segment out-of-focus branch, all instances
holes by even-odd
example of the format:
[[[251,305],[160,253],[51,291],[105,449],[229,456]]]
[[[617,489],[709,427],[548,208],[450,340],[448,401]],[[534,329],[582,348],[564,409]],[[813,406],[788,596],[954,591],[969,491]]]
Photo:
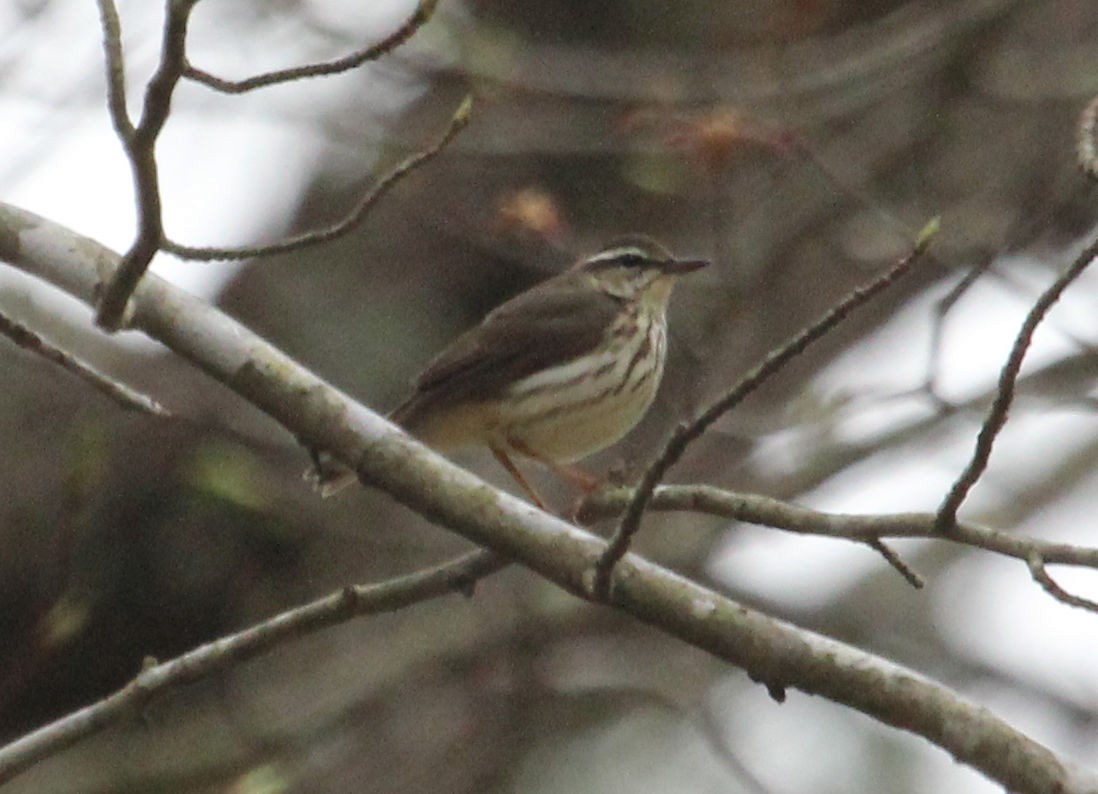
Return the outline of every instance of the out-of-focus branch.
[[[606,548],[602,540],[491,486],[415,441],[377,414],[357,404],[215,308],[151,275],[140,282],[133,296],[133,324],[274,418],[298,437],[310,439],[356,470],[361,478],[422,515],[534,571],[579,597],[591,597],[594,564]],[[610,605],[659,630],[740,667],[773,690],[792,686],[854,708],[883,722],[921,735],[1012,791],[1028,794],[1096,794],[1098,774],[1076,767],[987,711],[919,674],[871,654],[759,613],[633,554],[626,554],[614,568]],[[0,204],[0,261],[6,261],[85,300],[92,298],[100,267],[111,271],[120,258],[96,243],[23,210]]]
[[[598,561],[594,592],[604,600],[607,596],[613,566],[628,550],[632,538],[639,529],[641,519],[655,488],[682,456],[691,443],[702,436],[718,419],[731,410],[814,343],[825,336],[851,314],[895,283],[911,269],[927,249],[938,231],[938,222],[935,218],[919,234],[910,252],[889,270],[866,284],[856,288],[824,315],[782,346],[771,353],[723,395],[692,420],[677,427],[662,449],[646,470],[605,552]]]
[[[421,0],[412,14],[392,33],[380,41],[335,60],[269,72],[238,80],[232,80],[221,78],[187,63],[183,73],[185,77],[207,86],[217,91],[229,94],[240,94],[263,87],[304,79],[337,74],[353,69],[369,61],[375,60],[401,46],[432,18],[438,6],[438,0]]]
[[[172,413],[152,398],[108,376],[49,342],[25,326],[0,313],[0,334],[6,336],[16,344],[58,365],[86,381],[123,407],[162,418],[172,418]]]
[[[183,258],[204,261],[239,260],[291,252],[333,240],[349,232],[366,217],[369,212],[394,185],[415,169],[437,156],[470,122],[473,106],[473,97],[466,97],[452,117],[446,130],[433,144],[403,160],[385,174],[345,217],[330,226],[289,237],[276,243],[260,246],[231,248],[186,246],[165,238],[162,245],[163,249]]]
[[[497,571],[508,563],[486,551],[475,551],[441,565],[371,585],[349,586],[324,598],[282,613],[245,630],[208,643],[163,664],[151,659],[132,681],[114,694],[28,734],[0,749],[0,785],[38,761],[68,747],[127,715],[136,713],[154,696],[238,664],[289,640],[356,617],[394,611],[454,592],[467,591],[476,581]]]

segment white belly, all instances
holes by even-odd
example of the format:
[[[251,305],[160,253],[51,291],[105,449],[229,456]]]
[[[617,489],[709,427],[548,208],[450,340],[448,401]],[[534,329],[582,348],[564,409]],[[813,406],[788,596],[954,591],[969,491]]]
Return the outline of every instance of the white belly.
[[[623,352],[604,354],[593,362],[571,364],[531,376],[515,384],[511,393],[518,398],[501,418],[499,440],[516,451],[558,463],[570,463],[599,451],[618,441],[638,423],[650,407],[658,389],[665,359],[666,341],[663,324],[649,322],[643,334]],[[561,404],[561,396],[552,385],[573,379],[584,380],[584,374],[599,366],[610,369],[606,376],[598,378],[599,389],[591,382],[586,388],[576,387],[567,404]],[[642,345],[650,346],[649,354],[634,360]]]

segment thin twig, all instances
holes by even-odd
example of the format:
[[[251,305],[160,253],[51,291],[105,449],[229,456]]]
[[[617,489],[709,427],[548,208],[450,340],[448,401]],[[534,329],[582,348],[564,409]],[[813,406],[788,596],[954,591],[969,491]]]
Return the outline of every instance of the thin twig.
[[[905,562],[894,549],[878,538],[865,541],[866,545],[880,554],[890,566],[895,569],[914,589],[922,589],[925,585],[925,579]]]
[[[129,160],[135,187],[139,232],[112,278],[105,282],[97,302],[95,323],[108,331],[118,330],[123,323],[127,302],[163,241],[163,223],[158,168],[155,153],[156,141],[169,115],[173,93],[184,68],[186,31],[190,13],[197,0],[168,0],[159,66],[147,85],[141,119],[128,135],[121,118],[126,117],[124,97],[118,97],[119,87],[114,84],[121,74],[121,57],[116,14],[105,13],[110,0],[100,0],[107,54],[111,114]]]
[[[840,539],[862,543],[885,539],[938,539],[1028,562],[1031,555],[1036,554],[1047,564],[1061,564],[1098,570],[1098,549],[1048,541],[1011,532],[1003,532],[970,522],[960,522],[951,534],[943,537],[936,527],[937,515],[929,512],[861,515],[823,512],[762,495],[728,491],[707,485],[659,486],[652,495],[649,509],[659,511],[681,511],[701,513],[799,534]],[[578,520],[589,522],[621,514],[635,498],[635,489],[613,488],[592,493],[580,506]]]
[[[971,490],[987,468],[994,443],[1005,424],[1012,404],[1019,372],[1037,327],[1070,284],[1077,279],[1098,254],[1098,238],[1095,238],[1076,258],[1064,273],[1055,280],[1039,297],[1027,314],[1017,335],[1008,358],[1000,372],[996,397],[978,434],[972,457],[945,497],[938,511],[938,527],[943,534],[952,531],[957,522],[957,512]]]
[[[8,337],[17,345],[34,353],[60,366],[81,378],[124,408],[162,418],[172,418],[172,413],[154,399],[112,378],[52,344],[25,326],[0,313],[0,334]]]
[[[121,140],[126,143],[132,140],[134,128],[127,109],[125,93],[125,72],[123,50],[121,40],[121,26],[118,12],[113,0],[97,0],[99,8],[105,58],[108,101],[108,108],[113,127]]]
[[[1068,593],[1047,573],[1046,561],[1039,552],[1034,551],[1026,560],[1032,577],[1042,588],[1054,598],[1068,605],[1094,612],[1098,612],[1098,602]]]
[[[473,103],[472,97],[466,97],[452,117],[448,127],[435,143],[400,162],[379,180],[375,185],[344,218],[332,225],[286,238],[276,243],[258,246],[229,248],[187,246],[165,238],[161,244],[164,250],[186,259],[203,261],[240,260],[290,252],[333,240],[347,233],[363,220],[373,206],[397,183],[415,169],[437,156],[468,124],[471,118]]]
[[[24,736],[0,749],[0,784],[5,783],[41,759],[57,752],[97,732],[127,714],[135,713],[156,695],[183,684],[195,681],[265,652],[290,638],[302,636],[358,616],[389,612],[444,595],[467,590],[471,584],[501,569],[507,562],[488,551],[478,550],[443,564],[373,585],[349,586],[324,598],[285,612],[242,631],[203,645],[170,661],[158,663],[153,660],[127,685],[113,694]]]
[[[815,342],[822,338],[854,311],[870,301],[908,272],[926,250],[939,228],[936,218],[923,228],[910,252],[887,272],[864,285],[856,288],[828,312],[781,347],[771,353],[720,398],[714,402],[691,421],[678,426],[645,473],[608,546],[596,563],[594,595],[602,601],[608,597],[613,567],[627,552],[654,489],[664,478],[668,470],[681,458],[687,447],[719,419]]]
[[[375,60],[401,46],[432,18],[438,5],[438,0],[421,0],[410,17],[390,35],[378,42],[332,61],[273,71],[238,80],[232,80],[221,78],[187,63],[184,69],[183,76],[222,93],[239,94],[263,87],[304,79],[337,74],[353,69],[368,61]]]

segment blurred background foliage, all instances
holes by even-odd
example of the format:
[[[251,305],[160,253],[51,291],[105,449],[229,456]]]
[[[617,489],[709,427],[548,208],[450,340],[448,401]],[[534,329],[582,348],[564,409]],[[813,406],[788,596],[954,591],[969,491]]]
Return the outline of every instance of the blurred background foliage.
[[[672,309],[672,360],[656,408],[636,432],[588,465],[619,479],[634,475],[675,422],[707,402],[768,351],[905,250],[925,220],[940,214],[944,232],[930,263],[783,373],[694,447],[673,477],[794,499],[890,446],[916,457],[935,447],[961,412],[970,433],[989,390],[957,403],[938,393],[932,348],[914,343],[900,353],[927,371],[912,387],[932,409],[916,422],[893,423],[855,444],[834,431],[847,397],[817,389],[812,378],[887,324],[908,301],[955,284],[973,268],[1028,300],[1037,292],[996,272],[1002,255],[1022,253],[1048,274],[1062,266],[1065,248],[1094,225],[1093,198],[1073,166],[1076,115],[1098,88],[1098,6],[1088,0],[668,2],[446,1],[414,43],[376,65],[417,97],[397,112],[367,102],[302,106],[293,119],[322,143],[285,232],[327,224],[353,204],[368,183],[362,152],[378,153],[377,174],[433,137],[467,91],[479,96],[474,123],[442,156],[404,180],[353,234],[323,247],[242,268],[218,298],[225,310],[367,404],[386,411],[402,397],[410,377],[447,341],[503,300],[621,232],[646,231],[715,266],[681,285]],[[780,707],[741,674],[608,611],[581,604],[517,569],[484,581],[471,599],[455,596],[326,631],[154,702],[143,715],[48,761],[9,786],[12,792],[164,792],[997,791],[917,740],[796,694]],[[169,423],[127,413],[32,356],[0,343],[0,538],[0,731],[7,740],[123,686],[148,656],[164,659],[348,583],[379,580],[448,558],[467,545],[365,488],[322,503],[298,480],[307,455],[269,421],[171,356],[112,349],[52,319],[48,305],[6,287],[0,305],[159,399],[183,418]],[[940,602],[910,590],[879,560],[849,586],[792,604],[720,577],[709,563],[729,528],[709,518],[651,515],[638,547],[658,561],[807,626],[887,655],[975,696],[989,691],[1043,704],[1040,717],[1093,750],[1098,736],[1091,688],[1070,696],[958,651],[943,630]],[[338,23],[339,4],[238,2],[228,12],[252,54],[286,41],[286,19],[323,54],[359,46]],[[1008,529],[1070,490],[1094,466],[1094,442],[1069,460],[1044,460],[1039,477],[993,516]],[[1071,355],[1028,385],[1054,401],[1084,404],[1093,369],[1091,345],[1079,340]],[[971,554],[933,545],[912,550],[912,559],[931,579]],[[774,465],[761,441],[792,429],[801,432],[783,465]],[[232,111],[234,98],[207,99],[211,113],[261,113],[270,92]],[[485,454],[473,451],[458,458],[495,483],[510,487]],[[28,31],[52,3],[22,3],[12,36]],[[264,191],[246,175],[230,172],[208,191]],[[341,77],[350,95],[377,71]],[[104,97],[89,89],[78,101],[98,113]],[[564,489],[551,492],[563,508],[575,497]],[[1018,568],[1016,587],[1033,587]]]

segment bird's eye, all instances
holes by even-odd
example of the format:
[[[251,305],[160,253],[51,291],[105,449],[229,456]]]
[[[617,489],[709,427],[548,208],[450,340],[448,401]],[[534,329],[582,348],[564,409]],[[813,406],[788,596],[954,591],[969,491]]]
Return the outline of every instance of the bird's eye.
[[[645,262],[645,258],[640,254],[636,252],[628,252],[621,255],[618,260],[620,265],[628,267],[641,267]]]

